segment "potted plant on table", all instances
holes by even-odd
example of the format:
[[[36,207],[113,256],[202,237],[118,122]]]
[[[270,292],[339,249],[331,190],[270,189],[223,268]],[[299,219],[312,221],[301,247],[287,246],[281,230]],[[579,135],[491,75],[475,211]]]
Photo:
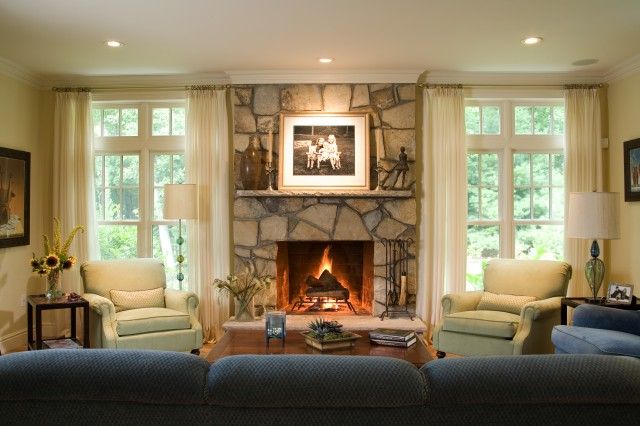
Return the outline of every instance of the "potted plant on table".
[[[361,337],[360,335],[350,332],[342,330],[342,325],[336,321],[327,321],[319,317],[308,325],[309,330],[301,334],[305,337],[306,343],[311,346],[322,351],[331,349],[348,348],[355,345],[355,340]]]
[[[219,289],[224,294],[233,295],[235,302],[235,321],[252,321],[255,319],[253,302],[254,297],[270,287],[272,277],[267,275],[260,274],[256,272],[255,268],[248,265],[243,273],[236,275],[228,275],[226,280],[215,279],[213,285]]]

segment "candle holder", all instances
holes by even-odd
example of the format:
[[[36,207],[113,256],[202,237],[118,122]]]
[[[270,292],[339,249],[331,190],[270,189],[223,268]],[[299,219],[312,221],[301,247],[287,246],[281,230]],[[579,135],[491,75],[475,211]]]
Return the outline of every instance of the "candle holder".
[[[269,345],[270,339],[280,339],[281,346],[284,346],[286,334],[286,311],[271,311],[266,313],[265,323],[266,329],[265,336],[267,345]]]
[[[269,191],[273,191],[274,189],[272,185],[272,176],[276,170],[272,166],[272,162],[269,162],[265,163],[265,172],[268,176],[268,186],[267,190]]]
[[[380,191],[384,189],[380,184],[381,179],[380,178],[381,173],[385,170],[383,166],[381,161],[378,161],[376,167],[375,166],[375,170],[377,173],[377,185],[375,189],[376,191]]]

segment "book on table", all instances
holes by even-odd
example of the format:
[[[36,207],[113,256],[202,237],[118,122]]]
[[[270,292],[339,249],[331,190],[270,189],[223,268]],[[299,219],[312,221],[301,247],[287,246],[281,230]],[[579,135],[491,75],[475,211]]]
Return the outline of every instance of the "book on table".
[[[414,335],[410,340],[406,341],[395,340],[375,339],[370,337],[370,341],[375,344],[387,346],[402,347],[406,348],[411,346],[416,343],[417,337]]]
[[[415,332],[411,330],[404,330],[385,328],[377,328],[377,329],[370,331],[369,334],[370,339],[383,340],[396,341],[405,342],[410,340],[416,337]]]

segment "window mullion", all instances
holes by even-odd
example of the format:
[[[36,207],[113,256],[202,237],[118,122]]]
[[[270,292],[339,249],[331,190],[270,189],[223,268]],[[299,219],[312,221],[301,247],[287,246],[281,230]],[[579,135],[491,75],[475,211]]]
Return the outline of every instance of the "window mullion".
[[[502,178],[500,182],[502,186],[500,190],[502,211],[501,222],[501,257],[514,257],[513,230],[512,221],[513,223],[513,192],[512,188],[513,176],[513,149],[507,144],[502,153]]]

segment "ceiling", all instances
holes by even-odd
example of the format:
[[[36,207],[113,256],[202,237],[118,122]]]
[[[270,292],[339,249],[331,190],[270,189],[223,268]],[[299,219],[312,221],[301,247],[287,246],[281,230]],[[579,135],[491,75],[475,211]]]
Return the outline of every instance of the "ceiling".
[[[239,71],[297,70],[301,71],[390,70],[431,70],[466,72],[579,72],[602,73],[640,53],[640,0],[267,0],[54,0],[0,0],[0,57],[42,76],[77,75],[133,75],[188,74]],[[527,35],[539,35],[545,39],[541,46],[525,47],[519,41]],[[114,38],[125,43],[123,48],[109,49],[103,42]],[[572,62],[597,58],[597,64],[576,67]],[[335,57],[334,63],[322,66],[316,59],[323,56]]]

